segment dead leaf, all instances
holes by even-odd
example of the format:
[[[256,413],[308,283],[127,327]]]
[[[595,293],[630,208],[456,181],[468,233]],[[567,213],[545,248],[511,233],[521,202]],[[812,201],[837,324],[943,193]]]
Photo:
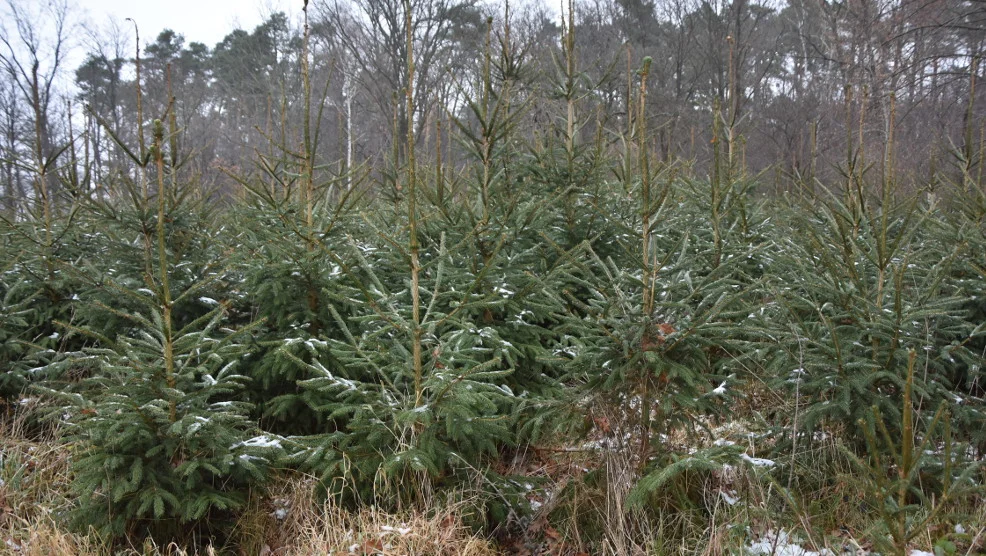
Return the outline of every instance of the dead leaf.
[[[604,416],[600,417],[593,417],[593,420],[597,428],[599,428],[603,433],[608,434],[611,432],[611,426],[607,417]]]

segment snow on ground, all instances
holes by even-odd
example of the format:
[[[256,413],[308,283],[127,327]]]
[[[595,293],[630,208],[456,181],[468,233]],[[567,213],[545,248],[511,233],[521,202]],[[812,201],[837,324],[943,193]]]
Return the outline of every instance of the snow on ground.
[[[784,530],[777,531],[769,530],[758,540],[753,542],[746,547],[746,553],[752,555],[791,556],[836,556],[832,552],[827,549],[822,549],[820,552],[808,550],[801,546],[799,539],[791,536]]]
[[[752,457],[744,453],[739,457],[754,467],[773,467],[775,464],[775,461],[763,458],[758,458]]]

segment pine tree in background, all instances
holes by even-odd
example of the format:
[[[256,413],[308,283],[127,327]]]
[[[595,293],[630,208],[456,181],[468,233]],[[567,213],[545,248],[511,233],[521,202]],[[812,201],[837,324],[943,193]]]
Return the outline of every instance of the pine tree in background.
[[[963,407],[951,411],[956,419],[955,428],[966,432],[980,455],[986,454],[986,429],[977,425],[986,415],[986,387],[986,327],[986,227],[984,221],[972,222],[959,220],[941,228],[935,243],[944,249],[959,244],[962,250],[955,256],[950,278],[944,289],[946,294],[961,300],[957,313],[964,320],[964,325],[954,327],[951,333],[944,336],[941,343],[948,341],[949,345],[939,350],[939,357],[945,357],[948,362],[945,373],[954,388],[953,401]]]
[[[943,199],[933,193],[927,194],[928,221],[938,223],[931,234],[940,253],[954,252],[949,276],[942,285],[943,292],[961,300],[958,313],[964,315],[964,320],[975,327],[970,334],[965,330],[944,339],[952,344],[966,348],[958,351],[958,357],[952,356],[947,374],[955,388],[955,402],[964,406],[961,411],[952,411],[957,421],[954,429],[967,431],[979,454],[986,454],[986,431],[977,424],[986,414],[982,408],[986,395],[983,385],[986,381],[986,271],[986,190],[981,179],[986,145],[980,140],[978,151],[973,150],[971,118],[967,125],[966,149],[956,154],[957,165],[961,171],[960,178],[954,182],[948,181],[957,195]],[[960,200],[957,207],[952,204]]]
[[[19,397],[36,373],[32,369],[45,366],[37,359],[52,355],[57,345],[53,340],[58,340],[58,335],[53,333],[45,337],[36,324],[49,320],[38,310],[36,292],[28,281],[22,281],[22,273],[16,262],[11,261],[10,268],[6,268],[0,276],[0,336],[0,365],[4,366],[4,371],[0,376],[0,393],[5,403],[11,405],[19,403]],[[8,246],[4,246],[4,252],[14,252]]]
[[[597,410],[607,416],[607,428],[617,428],[632,435],[624,449],[635,453],[636,468],[643,474],[636,495],[642,501],[674,477],[669,471],[716,468],[736,454],[734,450],[715,450],[679,455],[665,440],[675,432],[696,431],[711,419],[726,414],[729,402],[739,396],[748,368],[743,356],[749,350],[751,331],[741,331],[738,325],[750,311],[750,299],[756,295],[755,283],[743,272],[742,263],[757,252],[736,240],[736,252],[726,254],[722,263],[713,268],[715,248],[710,228],[702,213],[689,210],[687,201],[680,204],[673,202],[653,214],[651,258],[654,262],[648,277],[635,268],[622,268],[611,258],[594,257],[587,267],[592,288],[578,315],[564,324],[566,342],[557,349],[572,359],[572,377],[579,380],[600,405]],[[668,199],[673,201],[689,189],[676,184]],[[608,422],[615,415],[627,420],[623,423]],[[653,300],[645,304],[644,292]]]
[[[244,278],[245,303],[262,321],[254,336],[255,348],[247,364],[253,381],[248,392],[266,429],[287,434],[310,434],[324,429],[327,424],[312,408],[321,402],[307,396],[297,383],[312,377],[298,361],[309,363],[315,355],[314,345],[323,345],[328,338],[338,338],[340,334],[332,315],[333,311],[350,313],[340,292],[344,261],[333,259],[340,256],[346,240],[344,231],[353,232],[358,222],[335,213],[332,205],[318,204],[313,213],[314,224],[321,229],[308,230],[297,218],[297,203],[289,202],[279,206],[261,202],[251,208],[240,211],[243,243],[239,252],[234,255]]]

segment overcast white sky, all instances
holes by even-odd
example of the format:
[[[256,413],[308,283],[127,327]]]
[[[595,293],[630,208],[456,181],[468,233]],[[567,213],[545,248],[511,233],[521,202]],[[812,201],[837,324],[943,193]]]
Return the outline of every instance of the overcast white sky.
[[[285,11],[292,19],[301,12],[304,0],[76,0],[82,11],[87,13],[89,21],[99,28],[104,28],[109,20],[116,20],[122,28],[129,29],[130,25],[124,18],[133,18],[139,26],[142,46],[151,41],[166,27],[184,35],[186,44],[192,42],[201,42],[212,48],[234,29],[241,28],[249,31],[262,22],[268,15],[277,11]]]

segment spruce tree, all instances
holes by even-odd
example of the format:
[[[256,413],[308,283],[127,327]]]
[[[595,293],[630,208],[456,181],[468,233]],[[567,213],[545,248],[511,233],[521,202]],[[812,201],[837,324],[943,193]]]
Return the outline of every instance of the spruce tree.
[[[676,434],[684,434],[694,442],[708,423],[729,411],[727,402],[738,396],[746,374],[741,360],[750,344],[738,328],[757,292],[758,282],[747,271],[748,260],[757,254],[756,240],[735,223],[741,220],[738,200],[732,203],[719,201],[713,191],[735,187],[737,197],[747,194],[734,184],[681,179],[675,166],[652,162],[645,109],[650,60],[646,58],[639,73],[639,93],[632,146],[618,174],[623,181],[609,185],[614,190],[630,191],[629,197],[637,201],[636,210],[619,223],[625,232],[609,240],[610,257],[593,252],[583,266],[584,298],[569,297],[575,310],[564,325],[564,340],[556,349],[571,361],[571,380],[579,382],[587,411],[599,410],[606,417],[596,434],[609,434],[626,458],[633,484],[628,500],[645,508],[658,508],[660,499],[678,508],[690,505],[698,494],[682,486],[688,471],[712,471],[735,459],[741,449],[730,445],[715,445],[685,453],[668,440]],[[611,476],[607,481],[624,481]]]
[[[468,104],[468,113],[454,120],[471,160],[466,174],[455,175],[438,160],[432,169],[416,158],[416,137],[408,135],[406,161],[401,165],[393,205],[363,215],[363,223],[346,242],[319,245],[321,255],[338,270],[329,326],[339,332],[318,342],[286,341],[279,352],[313,377],[300,382],[304,397],[326,422],[325,433],[292,439],[298,446],[292,460],[366,500],[427,502],[436,488],[460,485],[481,473],[503,497],[508,484],[489,470],[502,447],[517,444],[522,415],[532,415],[545,391],[557,387],[548,370],[551,319],[559,319],[564,305],[547,281],[563,272],[547,263],[546,252],[559,261],[559,248],[540,242],[539,217],[546,203],[521,193],[513,173],[511,134],[523,106],[514,106],[509,82],[493,83],[490,39],[484,70]],[[412,114],[413,90],[405,91],[406,113]],[[413,84],[413,58],[409,53],[408,73]]]
[[[50,366],[56,371],[84,369],[83,380],[69,389],[46,388],[46,393],[60,401],[53,415],[64,422],[69,439],[78,447],[73,463],[73,490],[80,496],[72,520],[82,529],[93,527],[108,537],[153,535],[157,539],[192,540],[187,524],[209,524],[207,519],[244,504],[246,487],[259,481],[278,448],[277,440],[259,434],[247,418],[250,407],[237,396],[247,380],[237,369],[248,348],[249,327],[227,328],[228,302],[203,295],[226,275],[220,259],[198,268],[203,272],[188,284],[187,244],[200,230],[182,228],[181,223],[193,209],[182,191],[174,165],[165,166],[165,132],[163,122],[155,122],[149,157],[158,188],[147,195],[158,207],[153,227],[140,226],[137,244],[145,257],[137,267],[110,269],[96,280],[93,293],[80,301],[88,306],[89,326],[63,325],[66,333],[86,340],[88,346],[68,354]],[[140,195],[132,195],[137,215],[150,212]],[[135,287],[135,276],[144,287]]]
[[[968,343],[981,333],[959,308],[963,301],[949,279],[962,255],[962,247],[939,242],[931,227],[935,208],[918,206],[914,199],[886,199],[869,203],[858,218],[850,205],[832,197],[791,212],[796,215],[784,237],[776,240],[775,258],[769,268],[775,301],[750,319],[750,324],[772,330],[762,353],[769,355],[768,366],[779,388],[793,390],[796,386],[805,406],[799,425],[810,432],[826,424],[840,424],[850,435],[851,442],[860,446],[864,437],[857,423],[871,414],[871,407],[877,406],[893,432],[898,423],[909,350],[931,355],[924,360],[926,371],[914,377],[914,399],[936,406],[941,400],[952,400],[962,388],[953,370],[958,365],[974,365],[978,355],[969,351]]]

